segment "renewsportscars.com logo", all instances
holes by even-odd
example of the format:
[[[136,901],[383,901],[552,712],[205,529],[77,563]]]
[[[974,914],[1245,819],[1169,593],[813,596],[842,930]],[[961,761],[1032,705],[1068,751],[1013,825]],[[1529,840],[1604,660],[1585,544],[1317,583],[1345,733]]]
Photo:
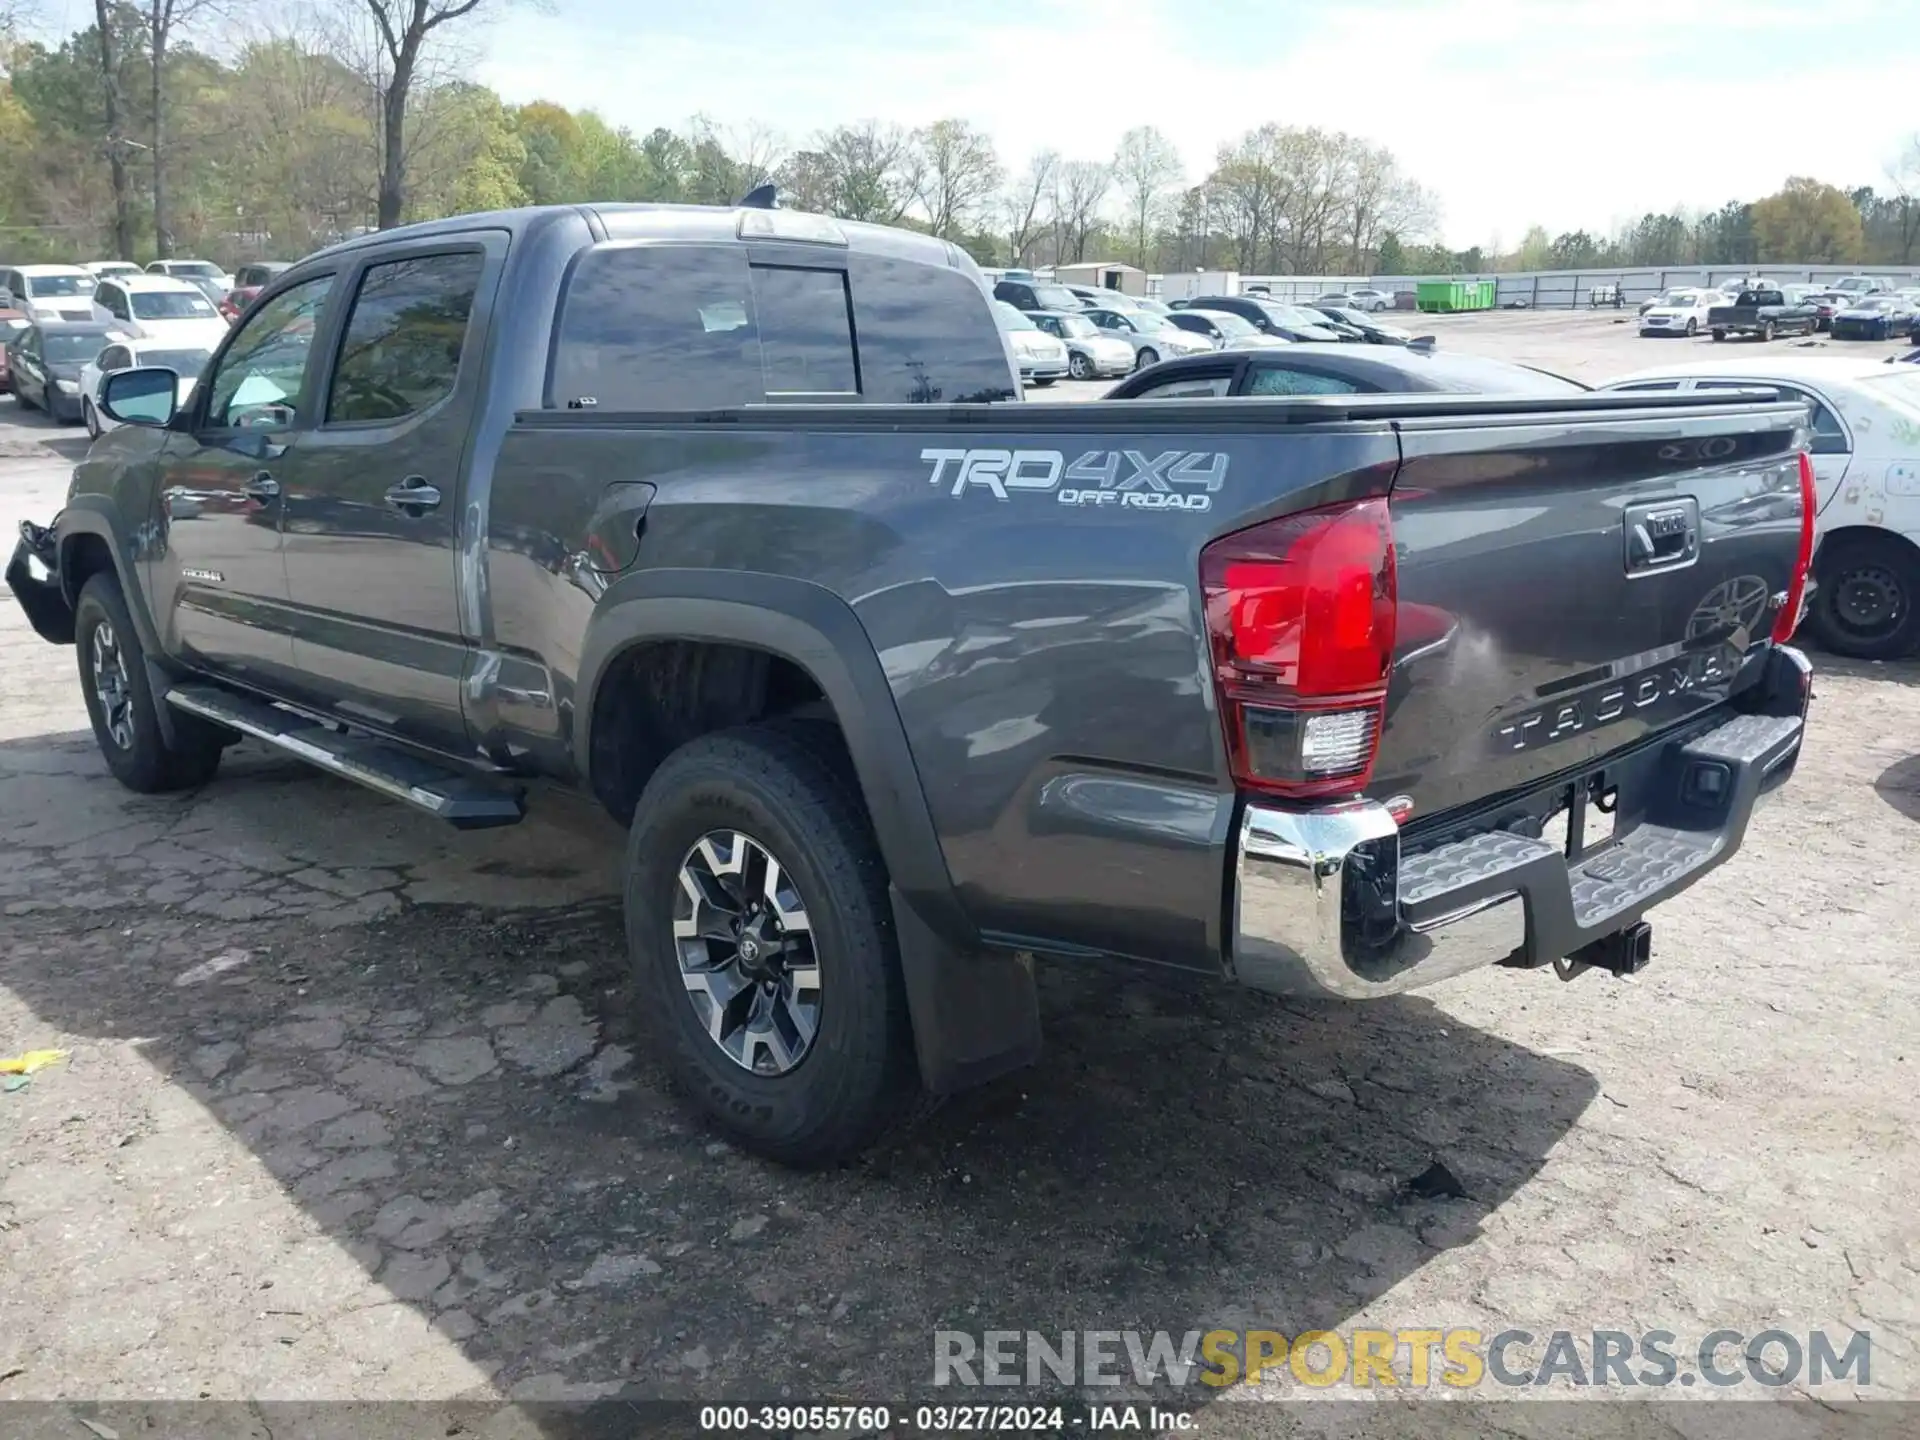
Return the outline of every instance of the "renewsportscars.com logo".
[[[1019,493],[1053,493],[1060,504],[1079,506],[1114,506],[1129,509],[1205,512],[1225,483],[1230,458],[1225,453],[1176,450],[1150,456],[1138,450],[1088,451],[1070,461],[1058,450],[981,448],[931,448],[920,451],[920,459],[932,466],[929,483],[936,486],[951,480],[951,495],[956,498],[977,487],[1002,502]]]
[[[1871,1333],[1863,1331],[1812,1332],[1715,1330],[1689,1344],[1670,1331],[1558,1330],[1541,1334],[1515,1328],[1491,1334],[1471,1328],[1311,1330],[1292,1336],[1273,1330],[1187,1332],[1177,1337],[1163,1331],[935,1331],[933,1383],[937,1386],[1131,1386],[1145,1390],[1158,1385],[1223,1387],[1286,1380],[1311,1388],[1473,1389],[1488,1384],[1504,1387],[1779,1387],[1846,1381],[1863,1388],[1871,1383]]]

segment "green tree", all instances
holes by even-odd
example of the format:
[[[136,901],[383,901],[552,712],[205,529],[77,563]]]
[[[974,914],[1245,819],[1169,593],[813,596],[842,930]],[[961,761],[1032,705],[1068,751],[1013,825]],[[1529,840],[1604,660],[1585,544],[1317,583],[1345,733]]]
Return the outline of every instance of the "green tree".
[[[1525,232],[1518,248],[1511,257],[1513,270],[1534,271],[1551,268],[1551,242],[1544,227],[1539,225],[1532,225]]]
[[[1564,233],[1553,240],[1548,251],[1548,269],[1582,269],[1596,267],[1602,263],[1602,251],[1600,242],[1583,230],[1575,232]]]
[[[520,107],[513,119],[525,153],[518,184],[531,204],[544,204],[578,201],[590,198],[582,183],[582,138],[580,124],[569,110],[550,101],[537,101]]]
[[[1860,214],[1849,197],[1834,186],[1806,177],[1791,177],[1780,191],[1752,205],[1752,219],[1759,260],[1813,263],[1851,263],[1859,259],[1864,241]]]
[[[1389,231],[1382,235],[1378,247],[1376,266],[1379,275],[1395,276],[1407,273],[1405,255],[1402,243],[1396,232]]]

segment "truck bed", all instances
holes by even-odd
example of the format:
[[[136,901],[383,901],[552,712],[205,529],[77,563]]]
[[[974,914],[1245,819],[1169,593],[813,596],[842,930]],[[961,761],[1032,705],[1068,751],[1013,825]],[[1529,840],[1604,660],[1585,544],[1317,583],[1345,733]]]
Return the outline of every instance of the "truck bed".
[[[1220,537],[1282,514],[1370,494],[1389,498],[1398,570],[1398,642],[1368,798],[1400,798],[1421,825],[1548,782],[1723,706],[1757,677],[1772,612],[1715,628],[1728,599],[1771,601],[1788,588],[1801,525],[1792,451],[1805,408],[1743,395],[1600,393],[1577,397],[1387,396],[948,406],[766,405],[691,414],[521,412],[503,443],[494,490],[494,533],[584,528],[610,479],[654,482],[640,563],[805,578],[848,604],[880,657],[956,887],[984,933],[1205,967],[1218,962],[1217,897],[1237,795],[1213,688],[1199,579],[1203,549]],[[551,569],[496,542],[489,565],[504,641],[524,653],[553,654],[560,636],[541,632]],[[1683,563],[1630,577],[1627,518],[1676,501],[1693,548]],[[1620,704],[1621,685],[1638,686],[1641,703]],[[1019,459],[1019,480],[991,471]]]

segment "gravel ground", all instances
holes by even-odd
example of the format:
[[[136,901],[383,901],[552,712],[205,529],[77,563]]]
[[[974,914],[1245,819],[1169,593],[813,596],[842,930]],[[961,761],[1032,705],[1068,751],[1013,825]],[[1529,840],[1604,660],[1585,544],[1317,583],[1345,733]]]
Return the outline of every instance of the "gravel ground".
[[[1796,781],[1759,816],[1739,857],[1656,915],[1655,964],[1635,981],[1489,970],[1363,1008],[1283,1006],[1224,989],[1172,990],[1077,970],[1042,977],[1049,1050],[1038,1068],[955,1102],[846,1170],[800,1177],[741,1156],[688,1119],[624,1005],[614,885],[618,835],[593,808],[554,794],[516,829],[462,835],[255,747],[233,751],[215,783],[188,797],[140,799],[109,779],[88,733],[69,653],[38,643],[14,605],[0,602],[0,905],[0,1054],[61,1046],[72,1058],[0,1098],[0,1398],[51,1400],[702,1397],[899,1398],[927,1385],[934,1329],[1447,1327],[1557,1329],[1871,1331],[1872,1383],[1828,1382],[1817,1399],[1920,1397],[1920,1140],[1913,1115],[1920,931],[1911,897],[1920,862],[1920,666],[1820,664],[1815,721]],[[1522,314],[1447,321],[1444,341],[1600,378],[1672,348],[1623,336],[1606,317]],[[51,516],[79,444],[0,400],[0,517]],[[1201,1430],[1232,1435],[1299,1421],[1234,1402],[1296,1393],[1272,1378],[1204,1409]],[[1462,1181],[1463,1197],[1414,1199],[1405,1184],[1438,1158]],[[1607,1407],[1581,1433],[1640,1433],[1625,1407]],[[1370,1433],[1415,1433],[1395,1406],[1362,1425]]]

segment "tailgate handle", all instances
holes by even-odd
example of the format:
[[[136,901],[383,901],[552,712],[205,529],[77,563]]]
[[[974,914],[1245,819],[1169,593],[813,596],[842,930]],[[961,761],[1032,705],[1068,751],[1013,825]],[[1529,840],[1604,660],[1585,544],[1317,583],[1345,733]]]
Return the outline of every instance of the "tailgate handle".
[[[1630,575],[1683,567],[1697,559],[1699,548],[1698,500],[1688,497],[1678,500],[1645,503],[1629,506],[1622,517],[1625,536],[1625,571]]]

